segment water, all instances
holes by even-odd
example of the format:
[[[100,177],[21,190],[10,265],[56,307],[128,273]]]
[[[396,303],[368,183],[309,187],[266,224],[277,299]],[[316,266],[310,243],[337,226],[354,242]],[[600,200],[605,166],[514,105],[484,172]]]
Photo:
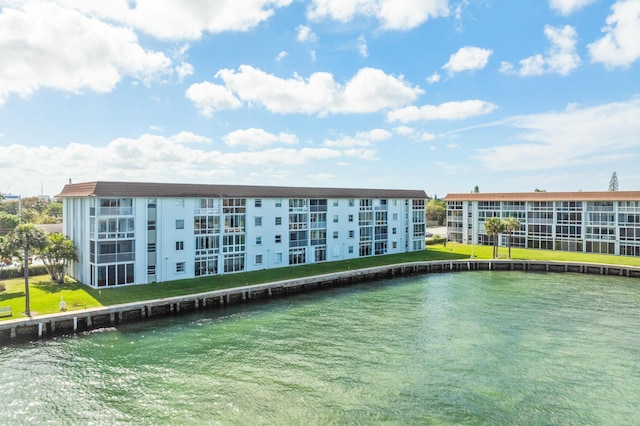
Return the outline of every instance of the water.
[[[244,424],[295,425],[382,424],[393,425],[432,424],[640,424],[640,280],[571,274],[538,274],[519,272],[471,272],[428,275],[369,283],[265,302],[105,329],[77,336],[0,349],[0,424],[138,424],[217,425]]]

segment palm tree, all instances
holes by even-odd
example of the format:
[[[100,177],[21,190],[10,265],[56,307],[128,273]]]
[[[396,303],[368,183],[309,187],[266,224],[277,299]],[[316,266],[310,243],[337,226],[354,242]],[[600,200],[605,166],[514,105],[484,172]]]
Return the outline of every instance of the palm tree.
[[[493,259],[497,258],[498,252],[498,236],[502,231],[502,223],[498,217],[492,217],[487,219],[484,223],[484,227],[485,231],[488,236],[493,236]]]
[[[23,265],[25,285],[25,316],[31,316],[30,309],[29,284],[28,282],[29,276],[28,264],[29,260],[29,254],[44,249],[47,244],[47,237],[44,232],[38,229],[32,224],[21,224],[12,231],[7,236],[9,250],[22,251],[23,255]]]
[[[513,217],[508,217],[502,221],[503,230],[507,233],[508,237],[508,256],[511,260],[511,237],[513,233],[521,229],[521,223],[517,218]]]

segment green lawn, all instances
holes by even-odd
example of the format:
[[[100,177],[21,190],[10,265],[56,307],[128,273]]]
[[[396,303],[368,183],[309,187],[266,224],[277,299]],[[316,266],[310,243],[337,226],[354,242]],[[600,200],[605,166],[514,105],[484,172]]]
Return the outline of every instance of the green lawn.
[[[61,295],[67,303],[68,311],[124,303],[203,292],[239,286],[329,273],[352,269],[357,269],[396,263],[430,260],[464,259],[473,256],[480,259],[491,259],[492,248],[487,246],[476,246],[448,243],[446,247],[441,244],[429,246],[423,251],[394,255],[370,257],[345,261],[331,262],[217,276],[146,285],[141,285],[97,290],[72,282],[61,285],[53,284],[48,276],[30,277],[31,315],[45,314],[58,312]],[[640,266],[640,258],[635,257],[588,254],[542,250],[514,249],[512,251],[512,259],[571,261]],[[24,283],[22,279],[0,280],[7,289],[0,292],[0,306],[11,306],[13,310],[13,317],[1,317],[0,320],[24,317]],[[508,248],[500,247],[499,254],[507,256]]]

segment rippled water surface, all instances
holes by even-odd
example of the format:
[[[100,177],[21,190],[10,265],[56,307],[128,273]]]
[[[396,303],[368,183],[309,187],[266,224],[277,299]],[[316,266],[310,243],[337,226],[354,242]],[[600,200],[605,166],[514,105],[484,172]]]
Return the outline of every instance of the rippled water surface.
[[[640,424],[640,280],[571,274],[539,274],[516,272],[473,272],[429,275],[376,282],[136,324],[0,349],[0,424],[306,424]]]

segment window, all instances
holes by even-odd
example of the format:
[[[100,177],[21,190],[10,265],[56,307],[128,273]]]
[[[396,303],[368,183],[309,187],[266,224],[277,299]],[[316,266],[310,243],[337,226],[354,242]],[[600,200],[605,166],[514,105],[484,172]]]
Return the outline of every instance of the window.
[[[180,199],[176,199],[176,206],[179,207],[184,207],[184,199],[182,198],[178,198]]]
[[[282,205],[282,200],[280,199],[276,199],[275,202],[275,207],[281,207]]]
[[[281,235],[276,235],[275,238],[275,243],[281,243],[282,241]]]
[[[184,273],[185,271],[185,262],[180,262],[176,263],[176,273]]]
[[[255,244],[259,246],[262,245],[262,238],[261,236],[257,236],[255,240]]]
[[[336,207],[340,206],[339,205],[339,201],[338,200],[334,200],[333,202],[333,206]]]
[[[148,268],[148,275],[155,275],[156,271],[156,266],[154,265],[149,265]]]
[[[263,258],[261,254],[260,255],[256,255],[255,258],[255,263],[258,265],[262,264],[262,258]]]
[[[398,228],[394,227],[392,229],[392,234],[395,235],[397,234],[397,229]]]
[[[349,207],[354,207],[354,199],[349,199],[348,203]]]
[[[354,250],[354,247],[353,246],[349,246],[348,248],[348,252],[349,254],[353,254]]]
[[[156,230],[156,221],[154,220],[149,220],[148,223],[148,230]]]
[[[354,220],[354,215],[352,214],[351,213],[348,217],[348,222],[353,222]]]
[[[148,253],[152,253],[156,252],[156,244],[154,243],[148,243],[148,250],[147,248]]]
[[[258,208],[261,207],[262,207],[262,199],[255,199],[254,206]]]
[[[337,215],[333,215],[333,223],[338,223],[339,221],[339,216]]]
[[[274,258],[274,263],[279,264],[283,263],[282,262],[283,256],[282,252],[276,252]]]
[[[255,217],[255,226],[257,227],[262,226],[262,217]]]
[[[349,230],[349,238],[354,238],[355,232],[354,230]]]
[[[392,218],[395,221],[399,220],[398,219],[398,213],[393,213]]]
[[[275,220],[275,225],[282,225],[282,217],[276,217]]]
[[[184,250],[184,241],[176,241],[175,246],[177,251]]]
[[[339,233],[338,231],[334,231],[333,234],[333,239],[338,239]]]
[[[184,229],[184,220],[182,219],[177,219],[175,223],[176,223],[176,228],[177,230],[181,229]]]
[[[392,244],[392,248],[395,249],[397,248],[397,241],[393,241]]]

